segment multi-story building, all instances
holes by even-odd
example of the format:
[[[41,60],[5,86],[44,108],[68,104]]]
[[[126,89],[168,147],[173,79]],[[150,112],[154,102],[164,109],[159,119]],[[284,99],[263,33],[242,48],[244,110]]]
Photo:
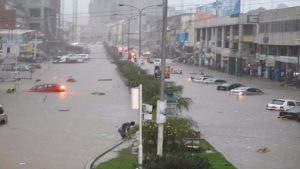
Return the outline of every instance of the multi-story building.
[[[16,24],[16,13],[14,9],[13,10],[12,5],[7,3],[6,0],[0,0],[0,29],[14,29]]]
[[[299,66],[300,44],[300,6],[295,7],[270,10],[262,12],[258,15],[259,22],[256,37],[254,42],[257,44],[256,54],[256,58],[258,63],[259,72],[266,77],[270,79],[274,79],[280,81],[285,79],[289,81],[293,72],[299,72]]]
[[[236,16],[232,16],[218,17],[210,19],[197,21],[195,26],[196,36],[196,47],[200,52],[201,55],[200,60],[201,63],[206,65],[217,69],[222,70],[231,74],[240,74],[244,68],[249,64],[255,63],[255,44],[253,44],[256,27],[256,23],[249,23],[247,20],[247,14],[241,14]]]
[[[6,3],[11,5],[10,6],[15,9],[16,13],[16,19],[15,17],[16,27],[19,28],[26,29],[35,30],[39,31],[44,34],[46,38],[50,41],[54,41],[55,39],[59,39],[58,34],[58,28],[60,9],[60,0],[6,0]]]

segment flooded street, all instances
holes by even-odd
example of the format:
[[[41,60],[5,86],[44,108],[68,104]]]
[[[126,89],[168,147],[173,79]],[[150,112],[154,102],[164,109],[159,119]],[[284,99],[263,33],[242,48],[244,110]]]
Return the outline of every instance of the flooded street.
[[[82,169],[89,160],[119,142],[120,137],[116,130],[124,121],[138,120],[138,113],[130,109],[130,100],[128,89],[124,84],[116,70],[116,66],[110,63],[101,46],[92,46],[91,60],[87,63],[77,64],[60,64],[44,63],[42,68],[34,73],[33,80],[21,80],[20,87],[15,94],[8,94],[4,91],[14,84],[10,82],[1,82],[0,93],[0,102],[8,115],[8,124],[0,126],[0,169],[25,169],[40,168],[45,169],[49,168]],[[193,102],[189,111],[184,111],[182,115],[193,118],[198,124],[203,136],[232,163],[239,169],[296,169],[300,164],[299,158],[300,154],[300,124],[295,121],[278,119],[278,112],[265,110],[267,102],[275,98],[287,98],[300,100],[300,90],[287,86],[282,86],[277,82],[251,77],[237,78],[233,76],[203,68],[204,73],[233,82],[240,82],[246,85],[263,89],[265,95],[236,97],[230,95],[226,92],[216,90],[216,85],[199,84],[188,81],[189,73],[200,73],[200,67],[172,63],[171,67],[183,69],[183,75],[172,75],[170,80],[184,86],[183,96],[192,98]],[[64,93],[32,93],[25,91],[35,84],[50,83],[53,82],[64,84],[68,90]],[[262,147],[267,147],[271,151],[266,153],[258,153],[257,150]],[[153,71],[153,65],[149,64],[144,66],[151,74]],[[76,79],[76,83],[69,83],[65,80],[70,76]],[[92,95],[100,92],[106,95]],[[39,78],[41,82],[34,82]]]
[[[184,111],[183,115],[190,117],[198,123],[200,130],[205,138],[232,163],[239,169],[294,169],[299,168],[300,164],[299,158],[300,156],[300,123],[295,121],[289,120],[278,119],[278,112],[265,110],[266,104],[271,100],[275,98],[287,98],[300,100],[300,90],[292,87],[281,86],[279,82],[271,81],[264,79],[258,79],[254,77],[245,77],[239,78],[223,73],[201,68],[204,73],[229,81],[230,83],[239,82],[249,86],[259,88],[265,92],[265,95],[236,97],[230,95],[225,91],[216,91],[216,85],[193,83],[187,79],[191,73],[200,73],[200,68],[198,67],[173,63],[170,67],[183,69],[183,75],[171,74],[171,81],[175,81],[179,85],[183,85],[184,89],[183,96],[192,98],[193,102],[188,112]],[[266,147],[271,151],[266,153],[258,153],[257,150],[262,147]],[[152,73],[153,71],[153,64],[144,66]]]
[[[59,168],[70,169],[83,169],[87,161],[101,153],[120,141],[120,137],[117,128],[124,122],[138,119],[138,113],[131,109],[128,89],[124,84],[116,70],[116,66],[110,63],[105,54],[101,46],[92,46],[91,60],[87,63],[69,64],[61,64],[43,63],[42,69],[35,72],[32,80],[21,80],[19,89],[13,94],[8,94],[4,91],[14,83],[10,82],[0,83],[0,104],[4,106],[5,111],[8,115],[8,124],[0,126],[0,169],[55,169]],[[35,84],[53,83],[56,82],[66,85],[66,93],[31,93],[26,91]],[[70,75],[78,82],[72,83],[65,82]],[[93,92],[104,92],[106,95],[92,95]],[[41,82],[35,82],[36,79],[41,79]]]

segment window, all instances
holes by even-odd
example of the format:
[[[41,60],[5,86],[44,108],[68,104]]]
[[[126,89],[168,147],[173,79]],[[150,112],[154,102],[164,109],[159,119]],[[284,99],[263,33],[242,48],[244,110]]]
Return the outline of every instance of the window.
[[[38,8],[31,8],[29,12],[30,17],[41,17],[41,10]]]
[[[36,30],[40,30],[41,28],[41,24],[39,23],[30,23],[29,25],[29,29]]]
[[[290,101],[286,104],[289,106],[295,106],[295,103],[291,101]]]

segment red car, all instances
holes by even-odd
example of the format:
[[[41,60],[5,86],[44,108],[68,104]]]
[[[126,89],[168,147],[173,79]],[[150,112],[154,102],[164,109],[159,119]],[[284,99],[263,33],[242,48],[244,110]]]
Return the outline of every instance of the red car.
[[[41,65],[37,63],[33,63],[35,64],[32,64],[32,67],[35,69],[41,69]]]
[[[65,86],[55,83],[50,83],[52,84],[39,84],[34,86],[30,89],[27,91],[32,92],[64,92],[65,90]]]

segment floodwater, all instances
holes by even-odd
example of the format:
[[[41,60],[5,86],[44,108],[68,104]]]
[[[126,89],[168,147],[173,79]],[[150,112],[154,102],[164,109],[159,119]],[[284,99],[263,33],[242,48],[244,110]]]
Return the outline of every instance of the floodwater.
[[[295,121],[278,119],[278,112],[265,110],[266,104],[271,100],[275,98],[287,98],[300,100],[300,90],[293,87],[279,85],[282,83],[254,77],[245,77],[239,78],[226,74],[195,66],[172,63],[170,67],[182,69],[184,74],[180,75],[171,75],[170,81],[174,81],[179,85],[184,86],[183,96],[192,98],[193,102],[189,110],[184,112],[183,115],[191,118],[196,121],[203,136],[205,138],[232,163],[239,169],[295,169],[300,167],[300,123]],[[188,80],[190,73],[200,73],[200,70],[207,74],[232,82],[239,82],[252,87],[256,87],[261,89],[266,93],[263,95],[238,97],[229,95],[227,91],[217,91],[215,85],[193,83]],[[149,74],[153,72],[153,65],[145,65],[144,67],[149,70]],[[263,153],[258,153],[257,150],[266,147],[269,152]]]
[[[8,87],[15,85],[11,82],[6,82],[0,83],[0,104],[4,106],[5,111],[8,115],[8,124],[0,126],[0,169],[55,169],[59,168],[70,169],[82,169],[90,159],[105,151],[115,144],[119,142],[121,138],[116,129],[124,122],[138,119],[138,112],[130,109],[130,99],[129,90],[124,84],[116,70],[116,66],[110,63],[101,46],[92,46],[91,60],[87,63],[77,64],[58,64],[46,63],[42,64],[42,69],[35,72],[32,80],[21,80],[19,88],[15,94],[6,94],[5,91]],[[68,90],[64,93],[30,93],[25,91],[35,84],[48,83],[57,82],[65,85]],[[77,81],[74,83],[65,82],[70,75]],[[92,95],[96,92],[104,92],[106,95]],[[40,79],[40,82],[35,82],[36,79]],[[110,80],[101,80],[103,79],[112,79]]]

